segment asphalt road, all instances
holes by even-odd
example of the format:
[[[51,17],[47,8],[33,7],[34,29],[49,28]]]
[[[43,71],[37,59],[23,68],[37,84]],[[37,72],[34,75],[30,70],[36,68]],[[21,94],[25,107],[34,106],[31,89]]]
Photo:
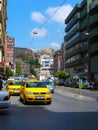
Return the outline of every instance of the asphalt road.
[[[98,130],[98,103],[94,97],[85,96],[77,94],[71,92],[65,91],[65,88],[59,88],[57,87],[55,92],[53,95],[52,105],[39,104],[35,104],[27,105],[22,104],[19,100],[19,96],[11,96],[11,105],[9,109],[0,109],[0,130]]]

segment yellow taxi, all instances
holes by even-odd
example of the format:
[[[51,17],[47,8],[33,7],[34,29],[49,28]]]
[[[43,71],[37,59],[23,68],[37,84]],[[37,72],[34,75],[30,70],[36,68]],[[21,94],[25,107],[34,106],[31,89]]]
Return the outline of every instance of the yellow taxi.
[[[36,102],[41,102],[49,104],[51,104],[52,99],[52,95],[50,91],[46,86],[45,83],[38,80],[28,80],[24,81],[20,89],[20,101],[23,101],[24,104]]]
[[[6,88],[10,95],[14,95],[18,94],[19,96],[21,84],[21,81],[17,80],[12,80],[9,82],[8,83]]]

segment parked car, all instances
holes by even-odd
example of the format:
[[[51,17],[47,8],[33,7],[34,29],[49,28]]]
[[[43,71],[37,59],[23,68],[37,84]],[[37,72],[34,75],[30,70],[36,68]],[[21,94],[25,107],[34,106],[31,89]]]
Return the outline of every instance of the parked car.
[[[31,79],[33,80],[27,80],[23,81],[22,86],[20,88],[20,101],[23,101],[24,104],[38,102],[42,102],[40,103],[44,102],[43,103],[51,104],[52,99],[52,95],[50,91],[46,86],[44,82],[37,80],[35,80]]]
[[[1,90],[0,93],[0,109],[3,108],[8,108],[10,105],[11,101],[10,100],[10,96],[8,92],[6,91]]]
[[[52,82],[48,81],[44,81],[44,82],[48,89],[49,88],[52,94],[53,92],[54,94],[54,91],[56,87],[56,85]]]

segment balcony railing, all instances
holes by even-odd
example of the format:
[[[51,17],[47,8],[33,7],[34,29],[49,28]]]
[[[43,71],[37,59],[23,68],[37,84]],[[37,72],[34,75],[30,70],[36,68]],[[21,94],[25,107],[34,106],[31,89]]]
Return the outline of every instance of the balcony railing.
[[[93,43],[95,44],[91,44],[90,51],[90,53],[94,53],[94,52],[98,51],[98,43]]]
[[[66,68],[74,67],[74,66],[82,64],[82,58],[75,60],[68,63],[66,63]]]
[[[94,14],[96,15],[90,16],[90,20],[89,25],[91,26],[97,22],[98,22],[98,14]]]

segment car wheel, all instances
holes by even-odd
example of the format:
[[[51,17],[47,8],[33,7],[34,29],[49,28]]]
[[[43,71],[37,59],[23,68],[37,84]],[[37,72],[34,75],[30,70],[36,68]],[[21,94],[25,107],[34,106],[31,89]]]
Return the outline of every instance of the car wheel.
[[[54,89],[53,91],[50,93],[54,93]]]
[[[20,96],[19,98],[20,102],[22,102],[22,98]]]
[[[51,101],[47,101],[47,104],[50,105],[51,103]]]
[[[27,102],[24,96],[23,102],[26,106],[27,104]]]

